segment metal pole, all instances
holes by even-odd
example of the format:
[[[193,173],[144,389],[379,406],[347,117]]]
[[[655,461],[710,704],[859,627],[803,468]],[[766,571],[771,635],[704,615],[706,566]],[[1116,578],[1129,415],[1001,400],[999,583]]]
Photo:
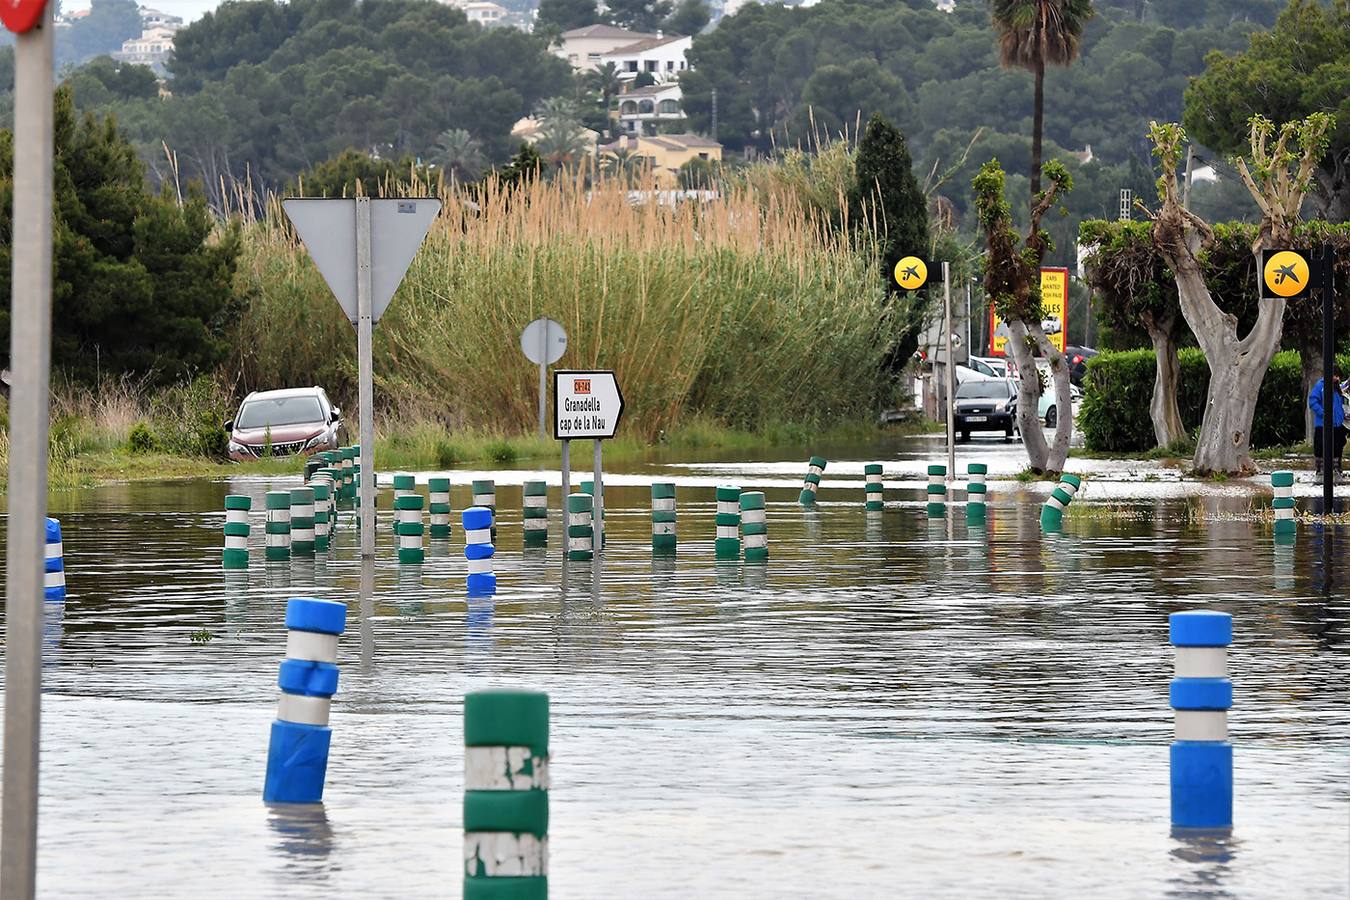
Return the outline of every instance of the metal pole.
[[[1189,207],[1189,196],[1191,188],[1195,158],[1194,145],[1188,145],[1184,181],[1182,201],[1182,207],[1188,209]]]
[[[361,480],[359,496],[359,506],[362,525],[361,532],[361,555],[369,558],[375,556],[375,538],[377,527],[375,513],[376,475],[373,460],[374,455],[372,338],[373,328],[371,269],[371,222],[369,197],[356,197],[356,214],[357,294],[358,324],[358,391]]]
[[[8,900],[27,900],[35,895],[41,691],[41,643],[46,500],[51,332],[53,167],[53,12],[49,3],[37,28],[15,37],[14,141],[11,330],[11,376],[6,603],[5,693],[2,828],[0,839],[0,896]]]
[[[970,278],[966,279],[966,341],[965,345],[968,356],[973,352],[971,340],[972,338],[972,286]]]
[[[570,493],[570,441],[565,439],[561,441],[561,489],[563,501],[564,517],[564,524],[566,521],[566,499]]]
[[[547,434],[546,427],[547,376],[547,341],[549,330],[546,326],[540,330],[539,347],[539,384],[538,421],[541,438],[546,438]]]
[[[1323,514],[1329,516],[1334,512],[1333,427],[1335,402],[1339,393],[1339,385],[1334,381],[1333,372],[1335,359],[1333,270],[1334,254],[1331,244],[1324,244],[1322,251],[1323,352],[1323,476]]]
[[[594,442],[593,477],[594,483],[593,518],[593,552],[597,556],[602,552],[604,531],[603,522],[603,512],[604,508],[602,480],[602,441],[597,438]]]
[[[952,341],[952,312],[948,262],[943,260],[942,267],[944,294],[944,325],[947,374],[946,409],[947,431],[947,473],[946,477],[948,484],[954,480],[955,458],[955,433],[954,414],[955,368]]]

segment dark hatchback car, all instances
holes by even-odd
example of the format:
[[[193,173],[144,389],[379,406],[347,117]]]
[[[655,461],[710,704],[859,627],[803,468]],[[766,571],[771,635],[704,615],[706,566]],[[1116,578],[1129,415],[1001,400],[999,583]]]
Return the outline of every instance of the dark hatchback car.
[[[1089,347],[1070,345],[1065,348],[1066,359],[1069,365],[1071,383],[1081,387],[1087,370],[1088,360],[1098,355],[1099,351]]]
[[[959,386],[955,396],[955,430],[962,441],[968,441],[972,432],[1003,432],[1007,440],[1013,437],[1015,426],[1016,394],[1010,381],[990,379],[989,380],[969,381]]]

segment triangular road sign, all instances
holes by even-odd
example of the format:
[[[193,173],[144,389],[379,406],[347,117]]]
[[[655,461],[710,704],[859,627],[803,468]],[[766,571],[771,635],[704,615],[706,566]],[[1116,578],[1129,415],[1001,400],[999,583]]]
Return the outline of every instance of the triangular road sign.
[[[317,267],[350,320],[357,322],[356,199],[287,198],[282,205]],[[428,198],[370,199],[371,241],[372,320],[377,321],[389,304],[441,207],[440,200]]]

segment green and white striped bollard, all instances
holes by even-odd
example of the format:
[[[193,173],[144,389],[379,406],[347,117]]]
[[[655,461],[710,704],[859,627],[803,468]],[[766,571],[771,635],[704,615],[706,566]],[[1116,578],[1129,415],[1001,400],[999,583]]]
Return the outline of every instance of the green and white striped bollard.
[[[739,511],[744,547],[744,557],[747,562],[765,561],[768,557],[766,512],[765,505],[765,496],[763,492],[742,492],[739,496]]]
[[[1040,520],[1043,531],[1055,532],[1061,529],[1064,512],[1082,486],[1082,479],[1075,475],[1064,473],[1042,507]]]
[[[945,516],[947,494],[946,481],[947,469],[944,464],[930,464],[927,468],[928,477],[927,494],[927,516],[934,518]]]
[[[422,513],[423,507],[423,498],[419,493],[411,492],[395,498],[395,528],[398,539],[398,561],[404,564],[421,564],[424,560],[423,538],[424,528]]]
[[[291,556],[313,556],[315,552],[315,496],[313,490],[308,487],[291,489],[290,529],[291,547]]]
[[[579,492],[568,495],[565,501],[566,507],[566,533],[567,537],[566,552],[568,560],[581,561],[592,559],[594,550],[592,512],[593,514],[593,498],[588,494]]]
[[[342,475],[341,499],[351,501],[355,495],[355,481],[356,451],[352,446],[342,448],[339,452],[340,464]]]
[[[547,694],[527,691],[490,690],[468,693],[465,698],[464,729],[465,741],[464,850],[464,900],[547,900],[549,753],[549,707]]]
[[[594,527],[599,536],[599,546],[603,549],[606,545],[605,516],[605,511],[602,509],[599,521]],[[580,481],[580,490],[594,498],[595,490],[594,480]]]
[[[716,506],[715,523],[716,527],[715,550],[715,559],[739,559],[741,550],[740,531],[741,518],[740,511],[740,490],[739,486],[721,485],[716,488]]]
[[[979,463],[969,463],[967,467],[968,472],[967,483],[967,498],[966,511],[968,523],[979,523],[985,521],[987,491],[985,481],[987,473],[987,464]]]
[[[884,490],[882,478],[884,467],[880,464],[866,464],[864,469],[866,482],[865,487],[865,511],[879,511],[884,510]]]
[[[1297,530],[1295,501],[1293,495],[1294,473],[1290,471],[1271,472],[1270,479],[1273,497],[1272,503],[1274,518],[1274,534],[1295,534]]]
[[[821,481],[821,476],[827,465],[827,459],[817,456],[812,456],[809,461],[807,474],[805,476],[802,490],[799,497],[799,504],[807,506],[814,505],[817,499],[816,495]]]
[[[341,488],[341,467],[330,465],[319,470],[317,474],[319,478],[324,480],[328,487],[327,507],[328,517],[328,532],[331,545],[338,528],[338,501]]]
[[[548,512],[547,483],[540,480],[525,481],[523,487],[522,510],[523,543],[528,546],[542,546],[548,543]]]
[[[291,491],[270,491],[265,494],[266,517],[265,526],[265,560],[286,560],[290,558],[291,550]]]
[[[434,477],[428,479],[428,492],[429,532],[432,539],[451,537],[452,525],[452,514],[450,494],[451,483],[449,477]]]
[[[222,553],[222,563],[225,568],[247,568],[249,564],[249,542],[250,530],[249,513],[251,509],[251,497],[244,495],[227,495],[224,499],[225,516],[224,531],[224,545]]]
[[[392,481],[395,506],[397,510],[397,501],[399,497],[406,496],[416,493],[415,475],[403,473],[393,475]],[[394,519],[395,531],[397,524],[397,518]]]
[[[330,523],[329,519],[330,483],[326,478],[319,477],[317,472],[316,477],[309,484],[314,496],[314,549],[316,553],[327,553],[330,545]]]
[[[677,550],[677,531],[676,487],[674,482],[654,482],[651,486],[652,530],[652,551],[671,552]]]

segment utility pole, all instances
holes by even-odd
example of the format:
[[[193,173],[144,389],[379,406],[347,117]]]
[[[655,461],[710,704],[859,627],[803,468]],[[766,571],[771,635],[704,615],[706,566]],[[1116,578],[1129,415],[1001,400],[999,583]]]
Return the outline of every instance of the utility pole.
[[[946,387],[947,479],[948,484],[954,480],[955,458],[955,426],[954,421],[955,367],[952,340],[952,308],[950,286],[950,266],[948,261],[942,261],[944,297],[944,340],[946,356]]]
[[[710,137],[713,141],[717,141],[718,127],[718,95],[716,87],[711,89],[711,114]]]

